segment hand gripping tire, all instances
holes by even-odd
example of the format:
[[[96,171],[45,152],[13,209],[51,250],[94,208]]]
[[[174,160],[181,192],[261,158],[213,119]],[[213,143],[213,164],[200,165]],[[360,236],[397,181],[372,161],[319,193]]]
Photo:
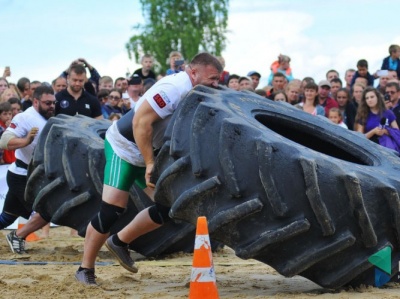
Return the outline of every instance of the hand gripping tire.
[[[75,116],[59,115],[49,120],[39,138],[28,173],[28,181],[25,196],[26,201],[33,205],[35,211],[48,218],[55,224],[67,226],[76,229],[81,236],[85,235],[87,225],[100,208],[105,161],[104,154],[104,136],[111,122],[104,120],[96,120],[83,116]],[[153,232],[139,238],[130,244],[130,248],[146,256],[154,256],[182,251],[192,252],[194,244],[194,228],[192,224],[175,221],[167,224]],[[133,185],[130,191],[130,198],[127,209],[111,230],[112,234],[119,231],[134,218],[139,211],[153,204],[153,203],[139,187]]]
[[[171,206],[170,216],[195,224],[198,216],[207,216],[211,237],[233,248],[238,256],[245,259],[253,258],[272,266],[281,274],[287,276],[301,275],[324,287],[335,288],[345,285],[374,284],[374,266],[367,261],[370,256],[388,245],[392,248],[392,276],[397,275],[399,244],[400,214],[400,159],[394,153],[366,139],[363,135],[349,131],[330,123],[326,119],[310,115],[285,103],[271,101],[248,92],[235,92],[224,88],[219,90],[199,86],[190,93],[175,113],[166,133],[166,141],[157,158],[154,176],[157,181],[155,200],[160,203]]]

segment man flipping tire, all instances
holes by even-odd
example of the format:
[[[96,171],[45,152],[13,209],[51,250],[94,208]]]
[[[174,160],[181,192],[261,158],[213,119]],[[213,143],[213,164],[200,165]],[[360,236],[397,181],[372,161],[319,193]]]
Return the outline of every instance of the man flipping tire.
[[[116,257],[124,268],[135,274],[138,270],[129,254],[128,244],[140,236],[156,229],[169,220],[169,207],[156,204],[143,210],[123,229],[117,234],[109,236],[110,228],[118,219],[123,212],[127,204],[129,193],[129,189],[134,182],[142,188],[148,187],[149,194],[156,186],[150,181],[154,165],[154,149],[160,148],[163,142],[163,136],[171,115],[193,87],[200,84],[212,87],[217,87],[222,68],[218,60],[213,56],[207,53],[200,53],[193,58],[186,71],[163,78],[145,93],[131,111],[108,129],[105,140],[105,151],[106,161],[101,209],[88,226],[85,238],[83,260],[75,275],[76,279],[86,285],[96,285],[94,267],[97,253],[105,242],[107,247]]]

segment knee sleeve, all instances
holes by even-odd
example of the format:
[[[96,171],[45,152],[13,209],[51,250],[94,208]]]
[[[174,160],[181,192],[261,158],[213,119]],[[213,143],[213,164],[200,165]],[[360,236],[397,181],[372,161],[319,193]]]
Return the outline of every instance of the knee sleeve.
[[[167,222],[171,221],[171,219],[169,216],[169,212],[170,208],[157,203],[156,204],[150,207],[148,211],[149,211],[149,215],[153,222],[154,222],[161,225]]]
[[[3,211],[0,215],[0,230],[5,228],[12,224],[18,217],[4,212]]]
[[[95,230],[102,234],[108,233],[113,224],[116,222],[125,209],[124,208],[109,204],[103,201],[102,201],[101,205],[100,210],[96,216],[90,221],[92,225]]]

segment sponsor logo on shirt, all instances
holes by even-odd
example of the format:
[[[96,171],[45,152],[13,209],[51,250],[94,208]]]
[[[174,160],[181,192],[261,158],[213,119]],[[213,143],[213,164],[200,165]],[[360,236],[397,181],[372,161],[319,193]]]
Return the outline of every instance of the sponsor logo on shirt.
[[[85,104],[85,108],[88,109],[90,109],[90,105],[89,104]]]
[[[163,99],[160,94],[157,93],[153,98],[154,100],[160,108],[164,108],[166,105],[165,101]]]
[[[60,107],[65,109],[66,108],[69,106],[69,102],[66,100],[62,100],[60,103]]]
[[[15,129],[17,127],[15,123],[11,123],[10,126],[10,128]]]

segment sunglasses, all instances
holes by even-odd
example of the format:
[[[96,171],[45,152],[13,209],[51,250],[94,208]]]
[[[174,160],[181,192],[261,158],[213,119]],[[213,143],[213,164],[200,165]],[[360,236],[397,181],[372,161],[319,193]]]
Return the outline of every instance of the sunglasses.
[[[115,96],[116,97],[112,96],[108,96],[109,99],[114,100],[119,100],[122,98]]]
[[[42,103],[48,106],[55,105],[56,101],[39,101]]]

